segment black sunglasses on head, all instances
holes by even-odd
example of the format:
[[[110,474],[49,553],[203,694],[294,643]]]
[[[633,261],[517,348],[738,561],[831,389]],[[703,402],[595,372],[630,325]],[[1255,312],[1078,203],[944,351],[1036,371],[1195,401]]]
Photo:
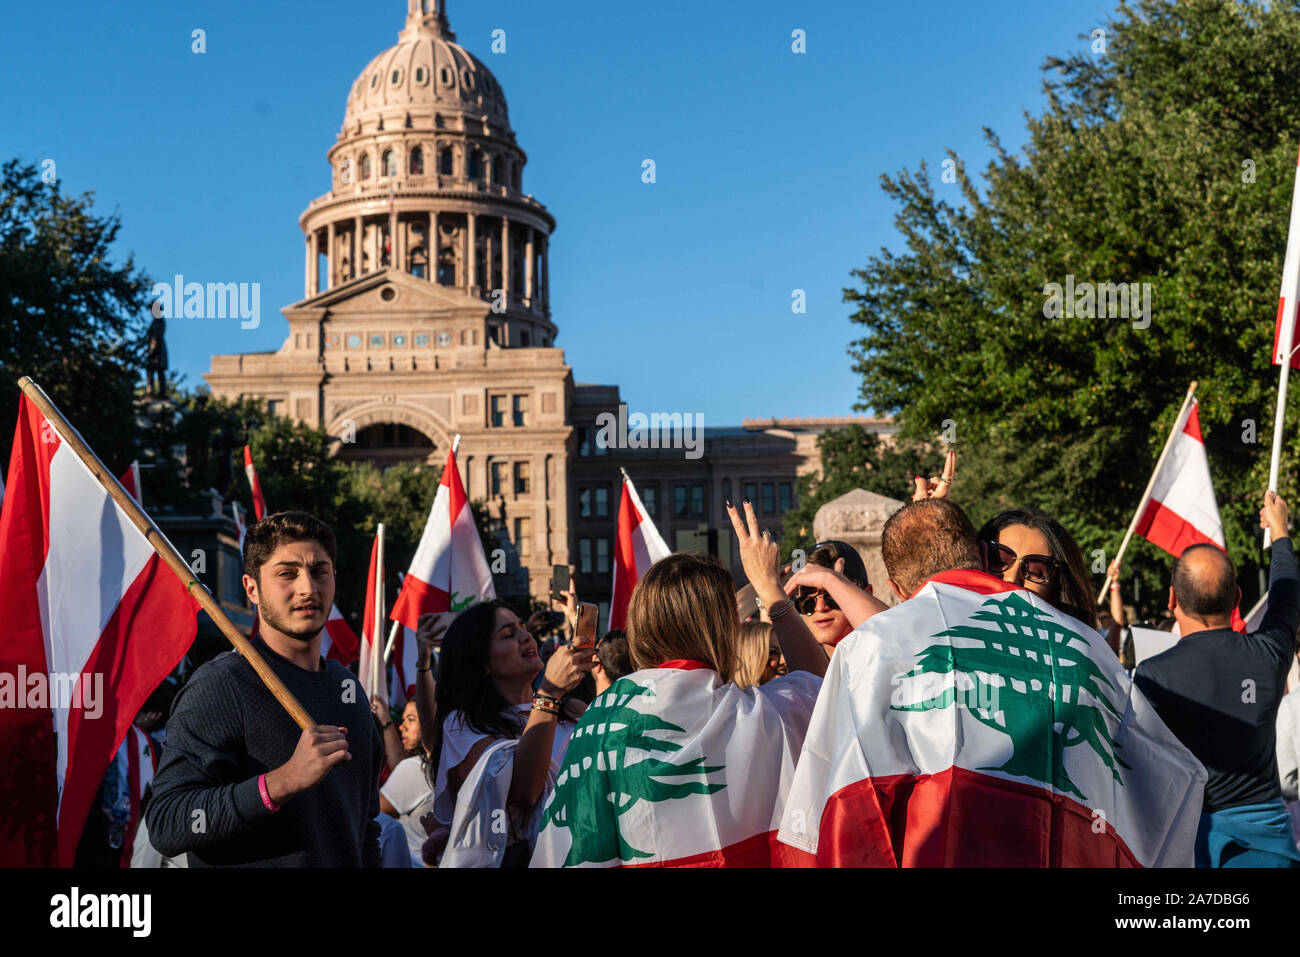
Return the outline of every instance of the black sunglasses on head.
[[[1039,584],[1047,584],[1056,580],[1062,562],[1050,556],[1032,554],[1019,556],[1007,546],[995,541],[986,542],[988,558],[988,571],[993,574],[1001,575],[1018,561],[1023,572],[1025,580]]]

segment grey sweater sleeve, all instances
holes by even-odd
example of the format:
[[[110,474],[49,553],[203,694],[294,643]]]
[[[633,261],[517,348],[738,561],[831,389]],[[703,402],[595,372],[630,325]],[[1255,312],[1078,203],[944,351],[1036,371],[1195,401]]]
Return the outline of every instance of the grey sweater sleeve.
[[[272,814],[261,799],[256,775],[238,781],[239,767],[245,750],[243,713],[234,688],[223,669],[209,665],[198,669],[176,697],[166,728],[167,737],[160,764],[152,783],[153,795],[145,815],[151,843],[163,856],[172,857],[219,843]]]

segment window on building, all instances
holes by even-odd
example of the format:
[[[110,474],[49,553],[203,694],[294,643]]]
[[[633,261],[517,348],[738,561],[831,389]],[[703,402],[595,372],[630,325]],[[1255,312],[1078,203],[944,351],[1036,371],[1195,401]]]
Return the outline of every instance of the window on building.
[[[284,400],[268,400],[268,413],[270,417],[275,418],[282,417],[285,403]]]
[[[456,286],[456,270],[454,253],[448,248],[444,248],[439,255],[437,276],[439,284],[446,286]]]
[[[595,539],[596,555],[596,572],[599,574],[608,574],[610,567],[610,555],[609,540],[605,538]]]
[[[762,512],[765,514],[774,514],[776,509],[775,506],[775,493],[774,484],[770,482],[766,482],[761,485],[762,493]]]
[[[490,477],[490,493],[493,498],[502,495],[507,479],[507,463],[499,461],[491,462]]]
[[[592,571],[592,539],[583,538],[578,540],[579,550],[579,573],[584,574],[590,574]]]
[[[513,425],[516,427],[522,427],[527,424],[528,400],[528,395],[515,395],[512,397],[513,407]]]
[[[423,152],[421,147],[417,146],[412,148],[409,159],[409,170],[412,175],[423,175],[424,171]]]
[[[514,464],[514,492],[516,496],[526,495],[530,494],[530,475],[528,462],[518,462]]]
[[[778,484],[778,502],[780,510],[784,512],[793,508],[792,483],[788,482],[783,482]]]
[[[657,502],[657,486],[651,485],[639,490],[642,503],[648,516],[653,519],[657,517],[658,513]]]
[[[704,488],[703,484],[696,483],[691,486],[690,491],[690,514],[693,516],[703,516],[705,513],[705,503]]]
[[[483,167],[481,155],[477,150],[470,150],[468,157],[468,163],[467,178],[471,180],[477,180],[482,178],[483,172]]]
[[[515,544],[521,558],[525,558],[531,555],[531,518],[515,518],[514,523],[514,536]]]
[[[492,183],[494,186],[501,185],[505,185],[505,179],[504,166],[500,156],[493,158],[492,167]]]
[[[453,173],[453,153],[452,148],[448,147],[442,150],[440,156],[440,174],[450,177]]]
[[[578,496],[579,510],[579,516],[583,518],[588,518],[592,517],[592,494],[593,490],[589,488],[584,488],[579,490]]]
[[[582,457],[589,457],[592,453],[592,444],[593,430],[588,427],[580,427],[578,430],[578,454]]]
[[[674,486],[674,515],[677,517],[686,517],[688,513],[688,486],[679,484]]]
[[[757,509],[758,505],[758,487],[757,483],[743,483],[743,490],[744,498],[748,499]],[[742,507],[741,511],[744,512]]]
[[[609,514],[609,491],[608,486],[600,486],[595,488],[595,516],[599,518],[607,518]]]
[[[530,334],[528,330],[521,330],[520,335],[520,345],[523,347],[530,347]]]
[[[368,154],[364,153],[360,155],[359,164],[359,173],[362,180],[370,179],[371,173],[371,161]]]
[[[397,176],[397,161],[395,152],[392,150],[387,150],[382,154],[381,167],[383,176]]]
[[[506,403],[507,397],[503,395],[495,395],[490,397],[490,421],[491,427],[498,428],[504,426],[506,411]]]

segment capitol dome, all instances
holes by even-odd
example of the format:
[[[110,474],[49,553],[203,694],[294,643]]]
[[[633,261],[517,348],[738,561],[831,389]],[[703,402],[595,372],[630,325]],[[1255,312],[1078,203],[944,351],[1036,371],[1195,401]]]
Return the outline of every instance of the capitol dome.
[[[445,0],[408,0],[407,21],[397,44],[372,59],[351,86],[340,140],[374,129],[407,126],[411,128],[434,128],[439,113],[462,113],[497,127],[500,132],[510,136],[505,96],[493,73],[479,60],[458,44],[446,18]]]

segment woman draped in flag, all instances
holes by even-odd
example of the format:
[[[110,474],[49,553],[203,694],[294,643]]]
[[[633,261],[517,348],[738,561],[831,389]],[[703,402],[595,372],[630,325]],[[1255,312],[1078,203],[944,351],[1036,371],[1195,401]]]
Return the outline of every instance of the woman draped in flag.
[[[543,667],[535,639],[503,601],[493,600],[471,606],[456,617],[443,640],[436,684],[436,711],[441,732],[430,765],[437,770],[434,783],[434,818],[449,832],[440,867],[526,866],[540,821],[539,813],[544,793],[559,770],[559,761],[574,725],[562,719],[561,702],[593,668],[594,648],[560,647]],[[534,692],[534,681],[544,671]]]
[[[772,621],[792,673],[757,686],[741,687],[733,680],[742,666],[738,618],[730,573],[713,559],[677,553],[656,562],[638,582],[629,602],[627,625],[629,648],[637,671],[617,681],[593,701],[570,740],[533,859],[532,866],[769,866],[770,848],[827,663],[826,655],[781,589],[779,550],[766,531],[759,532],[752,505],[746,503],[747,522],[727,503],[746,573]]]

